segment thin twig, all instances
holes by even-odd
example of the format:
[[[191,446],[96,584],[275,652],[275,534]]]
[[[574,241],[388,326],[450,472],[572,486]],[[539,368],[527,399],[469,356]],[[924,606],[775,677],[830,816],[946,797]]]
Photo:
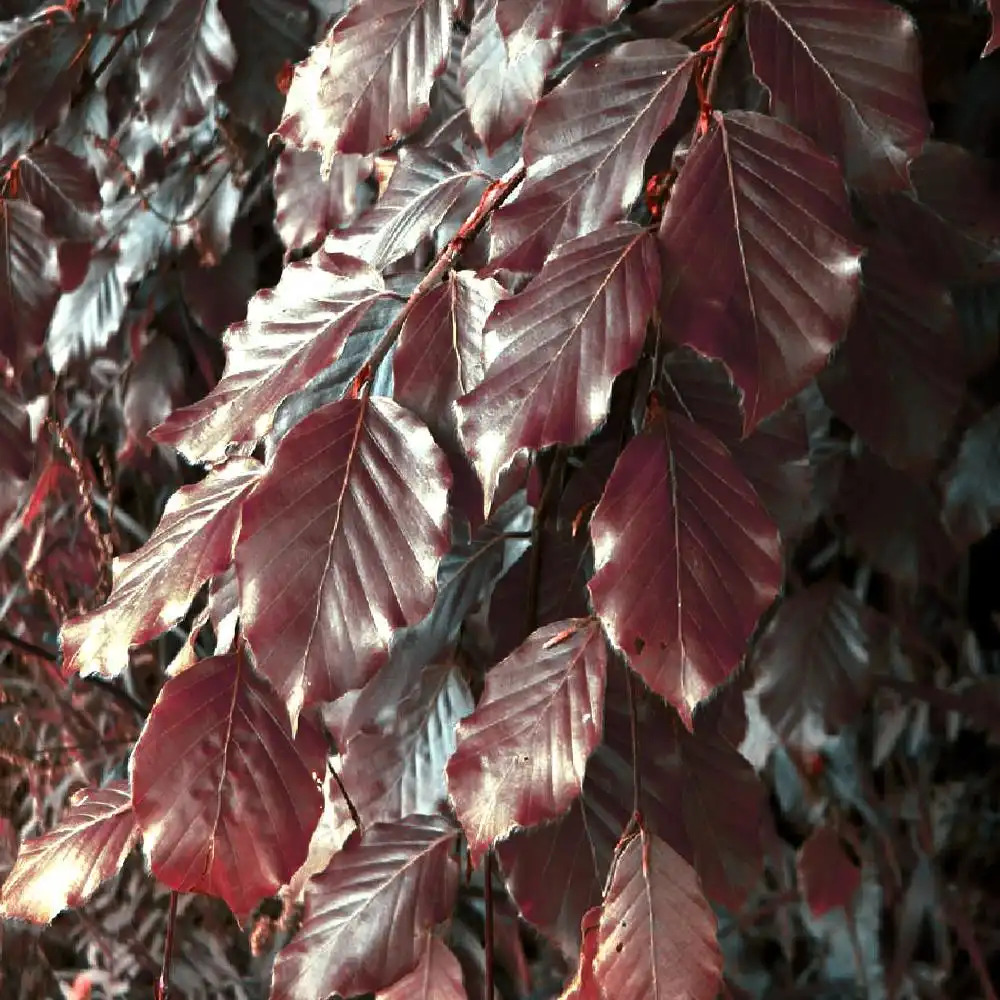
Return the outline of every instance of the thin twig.
[[[330,764],[330,770],[346,803],[352,819],[360,835],[364,829],[361,819],[356,807],[347,791],[339,774],[334,767]]]
[[[156,990],[156,1000],[169,1000],[170,988],[169,981],[172,956],[178,897],[177,891],[171,891],[167,919],[167,923],[163,956],[161,970]]]
[[[625,670],[629,712],[633,786],[633,815],[641,815],[641,782],[636,698],[634,686],[635,682],[630,666],[622,660],[622,665]]]
[[[493,861],[493,850],[491,846],[486,852],[485,867],[484,899],[485,907],[485,931],[484,935],[485,959],[485,977],[484,1000],[493,1000],[494,994],[494,905],[492,879]]]

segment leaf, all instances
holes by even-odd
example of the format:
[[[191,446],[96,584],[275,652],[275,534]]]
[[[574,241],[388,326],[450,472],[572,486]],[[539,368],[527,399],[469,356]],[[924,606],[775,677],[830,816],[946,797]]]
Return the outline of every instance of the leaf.
[[[306,55],[313,38],[315,15],[308,0],[218,0],[222,16],[229,30],[236,53],[236,62],[231,77],[220,84],[218,94],[235,117],[263,135],[271,134],[279,122],[285,99],[277,80],[287,64],[296,62]]]
[[[780,588],[783,568],[777,531],[737,466],[718,439],[684,417],[663,413],[625,447],[591,520],[596,570],[589,584],[593,605],[614,643],[627,654],[629,662],[651,688],[674,706],[690,729],[693,709],[730,676],[742,659],[749,636]]]
[[[25,482],[30,477],[34,460],[33,448],[30,430],[29,414],[23,402],[0,387],[0,466],[7,475]]]
[[[650,39],[623,43],[604,57],[584,63],[539,102],[525,131],[522,147],[527,176],[514,201],[500,209],[493,218],[491,233],[491,267],[515,270],[536,270],[551,248],[567,240],[596,230],[623,217],[640,194],[643,182],[643,163],[660,134],[673,122],[682,101],[694,63],[690,51],[674,41]]]
[[[757,680],[754,690],[765,719],[786,744],[814,748],[825,736],[850,723],[864,707],[879,637],[879,618],[853,594],[839,583],[830,580],[801,590],[783,601],[754,650],[753,667]]]
[[[634,224],[623,222],[562,244],[546,262],[538,276],[521,293],[496,304],[484,332],[486,379],[458,402],[461,435],[482,482],[488,508],[501,473],[521,448],[538,449],[557,443],[574,444],[587,438],[604,420],[614,378],[636,361],[645,339],[647,322],[659,295],[657,247],[649,234]]]
[[[605,996],[623,1000],[666,1000],[683,997],[687,1000],[714,1000],[722,983],[722,958],[716,939],[716,918],[702,893],[694,870],[660,838],[642,829],[625,842],[614,865],[610,886],[602,908],[592,974]]]
[[[428,113],[432,81],[445,70],[449,46],[452,0],[359,0],[335,25],[327,37],[296,70],[277,133],[296,146],[322,152],[325,171],[335,152],[368,154],[388,145],[418,126]]]
[[[128,300],[123,284],[118,255],[111,249],[91,256],[83,282],[72,291],[61,295],[52,315],[45,346],[55,372],[62,373],[73,359],[92,356],[105,348],[121,326]]]
[[[387,989],[379,991],[375,1000],[467,1000],[467,994],[463,983],[462,970],[456,957],[439,938],[429,935],[418,966]]]
[[[984,58],[1000,47],[1000,2],[997,0],[989,0],[988,4],[992,22],[990,37],[982,54]]]
[[[962,546],[973,544],[986,536],[1000,519],[1000,438],[1000,409],[993,409],[966,431],[957,456],[944,477],[944,520],[952,536]]]
[[[924,100],[917,33],[912,18],[900,8],[879,0],[754,0],[747,13],[747,32],[754,73],[770,90],[774,111],[815,141],[825,151],[837,157],[853,184],[883,187],[907,187],[906,161],[918,153],[929,135],[930,125]]]
[[[227,364],[221,380],[203,400],[177,411],[150,435],[157,442],[174,446],[191,461],[218,461],[225,457],[229,443],[251,443],[268,431],[277,405],[337,357],[349,335],[373,305],[387,294],[382,278],[364,262],[323,251],[304,261],[286,266],[276,287],[258,292],[249,304],[246,322],[232,326],[226,334]]]
[[[244,497],[260,477],[260,464],[250,460],[234,459],[199,483],[181,488],[169,498],[161,520],[146,543],[138,551],[115,558],[113,569],[114,584],[106,604],[64,624],[60,633],[65,673],[77,671],[84,675],[118,676],[128,665],[128,648],[149,641],[183,618],[201,586],[211,577],[222,572],[230,565]]]
[[[456,749],[447,766],[448,792],[466,834],[474,864],[494,842],[517,828],[530,826],[560,816],[580,793],[589,756],[599,742],[603,725],[603,702],[607,657],[606,643],[597,621],[561,621],[537,629],[520,647],[487,674],[483,696],[473,714],[459,724]]]
[[[476,4],[470,31],[463,45],[460,61],[459,82],[470,122],[489,153],[494,153],[521,128],[541,96],[546,76],[559,54],[558,37],[539,37],[534,22],[524,24],[506,41],[497,22],[497,0],[485,0]]]
[[[582,940],[577,971],[571,981],[560,996],[560,1000],[603,1000],[600,989],[594,979],[593,964],[597,952],[599,923],[602,910],[598,905],[589,909],[581,919],[580,936]]]
[[[271,689],[253,673],[244,654],[238,653],[208,658],[165,681],[134,750],[131,764],[132,800],[152,871],[160,881],[177,892],[201,892],[222,898],[239,919],[244,920],[261,899],[274,893],[306,859],[311,837],[324,807],[320,783],[324,770],[323,740],[319,740],[319,753],[311,752],[301,739],[297,747],[282,705]]]
[[[439,441],[458,448],[458,435],[454,402],[482,382],[485,374],[483,331],[494,306],[508,294],[494,278],[478,278],[472,270],[449,271],[445,279],[417,301],[405,319],[393,361],[394,397],[426,422]]]
[[[139,60],[139,95],[153,135],[158,143],[167,143],[184,129],[199,124],[210,107],[219,84],[230,76],[236,64],[237,56],[228,27],[219,10],[218,0],[172,0],[170,7],[154,28]]]
[[[116,779],[103,788],[85,788],[76,793],[58,825],[47,834],[26,840],[0,891],[0,915],[5,919],[21,919],[40,924],[50,923],[63,909],[80,907],[87,902],[101,884],[119,871],[138,838],[138,831],[132,811],[128,783]]]
[[[97,178],[91,165],[67,150],[50,142],[45,142],[26,151],[15,163],[17,181],[24,196],[43,213],[49,230],[56,236],[82,240],[94,237],[96,217],[102,206]]]
[[[372,157],[355,154],[341,154],[334,157],[328,179],[321,178],[319,154],[286,146],[278,158],[273,181],[276,205],[275,224],[286,250],[308,246],[331,230],[350,223],[359,211],[358,187],[373,171]]]
[[[3,100],[0,104],[0,160],[27,149],[64,119],[87,63],[97,18],[86,10],[77,10],[70,16],[56,14],[39,20],[19,37],[17,52],[8,62],[3,81]]]
[[[831,409],[875,451],[897,468],[926,468],[933,465],[950,432],[953,421],[965,395],[965,364],[956,313],[949,292],[936,281],[914,280],[915,267],[910,254],[891,237],[872,233],[863,267],[864,286],[856,316],[841,350],[819,380],[823,395]]]
[[[849,909],[861,884],[862,871],[847,855],[836,832],[827,825],[819,825],[809,836],[799,849],[796,860],[796,868],[800,885],[807,904],[814,917],[821,917],[832,909]]]
[[[850,239],[853,229],[846,192],[836,164],[793,129],[771,118],[748,112],[714,113],[709,133],[694,146],[679,176],[664,213],[659,235],[663,261],[662,323],[672,339],[725,364],[741,392],[745,433],[781,406],[822,368],[829,354],[847,330],[859,288],[861,251]]]
[[[285,436],[258,488],[244,506],[242,528],[236,550],[243,627],[257,665],[287,703],[294,724],[303,705],[335,699],[348,690],[361,687],[387,659],[387,647],[395,630],[419,620],[434,603],[436,567],[447,549],[447,494],[451,479],[444,456],[425,427],[393,400],[365,396],[329,404],[306,417]]]
[[[310,883],[303,925],[293,940],[279,953],[274,966],[271,1000],[326,996],[334,992],[347,996],[386,989],[420,964],[428,931],[451,914],[458,886],[458,871],[451,853],[458,831],[442,816],[412,816],[400,823],[372,825],[360,839],[354,835],[344,849],[335,855],[326,871]]]
[[[0,199],[0,352],[17,370],[41,343],[59,294],[59,268],[55,242],[44,232],[44,217],[36,207],[23,202]]]
[[[346,230],[332,234],[325,245],[326,252],[339,252],[365,260],[378,271],[416,249],[421,240],[435,229],[462,194],[470,179],[477,173],[474,157],[467,151],[444,146],[428,149],[402,149],[385,191],[374,205],[364,212],[358,220]]]
[[[459,668],[453,664],[432,664],[423,671],[417,687],[393,705],[389,720],[382,726],[371,726],[350,738],[343,753],[341,779],[364,824],[402,820],[409,814],[433,814],[446,801],[445,766],[455,750],[457,723],[474,710],[475,702]]]
[[[626,5],[626,0],[550,0],[499,0],[497,16],[498,24],[506,40],[517,33],[526,20],[539,20],[537,29],[539,37],[561,32],[574,32],[600,26],[617,18]]]

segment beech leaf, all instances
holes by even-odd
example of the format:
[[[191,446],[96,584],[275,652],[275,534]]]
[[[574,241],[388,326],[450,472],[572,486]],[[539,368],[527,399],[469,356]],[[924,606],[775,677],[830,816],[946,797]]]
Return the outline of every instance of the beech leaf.
[[[485,380],[458,402],[461,435],[482,482],[487,510],[501,473],[521,448],[538,449],[557,443],[574,444],[587,438],[604,420],[614,378],[636,361],[645,339],[647,322],[659,295],[657,250],[654,239],[637,225],[625,221],[562,244],[546,262],[538,276],[519,294],[497,303],[484,330]]]
[[[741,393],[746,433],[803,387],[823,367],[831,351],[847,330],[859,288],[861,249],[850,240],[853,229],[846,191],[835,162],[789,126],[754,112],[714,114],[710,131],[691,151],[665,208],[659,235],[664,265],[662,322],[672,339],[725,363]]]
[[[244,654],[238,652],[202,660],[164,683],[132,755],[132,801],[152,870],[159,880],[177,892],[201,892],[223,898],[237,917],[244,920],[257,903],[287,882],[307,857],[310,840],[324,807],[321,783],[325,769],[322,739],[316,752],[301,728],[297,746],[283,706],[270,688],[254,674]]]
[[[336,854],[325,872],[312,880],[307,891],[304,922],[292,941],[279,953],[274,966],[271,1000],[304,1000],[336,993],[346,996],[380,991],[395,983],[418,966],[426,946],[426,934],[451,914],[458,886],[458,870],[451,852],[458,832],[445,817],[417,815],[397,823],[372,825],[361,838],[354,834],[343,850]]]
[[[330,403],[301,420],[282,440],[264,477],[244,507],[242,528],[236,550],[243,626],[257,665],[287,703],[294,724],[303,705],[332,700],[365,683],[386,660],[388,644],[395,630],[418,621],[433,605],[438,562],[448,549],[447,495],[451,479],[446,460],[425,426],[391,399],[363,397]]]
[[[642,165],[660,134],[673,122],[686,91],[694,63],[689,49],[669,40],[648,39],[623,43],[607,55],[584,63],[539,102],[525,130],[522,149],[527,175],[514,200],[495,213],[491,233],[491,267],[518,270],[537,269],[551,248],[573,237],[583,235],[622,218],[640,194],[643,182]]]
[[[114,678],[128,666],[128,647],[149,641],[183,617],[202,585],[210,578],[231,565],[243,498],[259,479],[261,465],[253,460],[233,459],[199,483],[179,489],[168,501],[160,522],[142,548],[114,559],[112,591],[105,604],[64,624],[60,633],[65,671]]]
[[[614,864],[610,886],[601,911],[597,948],[593,958],[593,975],[604,996],[622,1000],[714,1000],[722,984],[722,958],[716,939],[716,920],[691,866],[660,838],[642,829],[625,842]]]
[[[172,0],[169,8],[153,30],[139,60],[139,93],[153,135],[159,143],[165,143],[185,128],[198,124],[204,117],[214,97],[219,84],[230,76],[236,64],[236,53],[228,27],[220,12],[217,0]]]
[[[515,828],[531,826],[560,816],[580,793],[589,756],[599,742],[603,725],[603,702],[607,655],[606,642],[597,621],[567,620],[538,628],[523,644],[487,674],[484,693],[474,713],[459,724],[456,750],[447,765],[449,794],[467,837],[474,862],[497,840]]]
[[[807,904],[814,917],[821,917],[832,909],[850,908],[854,897],[861,885],[862,873],[860,868],[848,857],[836,831],[830,827],[824,825],[816,828],[798,850],[796,861],[796,868],[800,885]]]
[[[225,457],[229,443],[251,443],[268,432],[279,404],[337,358],[350,334],[376,302],[389,295],[379,274],[361,261],[339,254],[322,251],[305,261],[286,266],[276,287],[259,291],[249,303],[246,321],[229,328],[226,335],[227,363],[221,380],[211,392],[199,402],[179,410],[150,434],[155,441],[178,448],[190,461],[218,461]]]
[[[439,938],[428,934],[420,962],[416,968],[388,988],[377,993],[376,1000],[467,1000],[467,995],[463,981],[462,970],[457,958]]]
[[[50,142],[46,142],[27,151],[16,161],[17,178],[24,196],[44,214],[48,225],[57,236],[86,240],[94,235],[96,219],[102,204],[97,178],[92,166],[69,151]]]
[[[594,608],[615,644],[625,652],[630,663],[651,688],[674,706],[690,729],[692,710],[730,676],[741,661],[749,636],[780,588],[783,568],[778,533],[743,475],[719,439],[682,416],[662,413],[624,448],[591,521],[596,571],[588,584]]]
[[[414,129],[428,114],[431,84],[445,69],[449,48],[452,0],[359,0],[333,27],[327,37],[296,70],[277,133],[296,146],[322,151],[324,164],[329,165],[335,152],[371,154]]]
[[[16,861],[0,889],[0,915],[5,919],[17,918],[41,924],[49,923],[64,909],[82,906],[103,882],[118,872],[138,838],[127,781],[116,780],[101,788],[86,788],[76,794],[56,827],[44,835],[26,840],[22,845]]]

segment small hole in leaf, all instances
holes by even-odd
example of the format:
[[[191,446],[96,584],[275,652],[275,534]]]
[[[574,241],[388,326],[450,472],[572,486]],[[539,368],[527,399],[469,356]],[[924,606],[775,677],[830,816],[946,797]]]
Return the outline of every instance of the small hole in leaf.
[[[641,654],[646,644],[645,640],[640,637],[636,637],[634,641],[634,646],[636,654]]]
[[[616,953],[621,953],[623,950],[623,944],[624,943],[620,942],[616,945]]]

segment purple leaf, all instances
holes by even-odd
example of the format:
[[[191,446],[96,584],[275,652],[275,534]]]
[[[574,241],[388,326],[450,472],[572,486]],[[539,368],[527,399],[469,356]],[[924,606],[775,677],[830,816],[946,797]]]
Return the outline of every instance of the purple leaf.
[[[497,21],[505,39],[509,40],[527,23],[532,25],[532,29],[540,38],[563,32],[575,32],[603,25],[617,18],[626,5],[626,0],[499,0],[497,11]]]
[[[0,891],[0,915],[5,919],[21,919],[42,924],[51,922],[61,910],[82,906],[94,893],[100,884],[118,872],[139,837],[126,780],[116,780],[101,788],[86,788],[76,793],[58,825],[47,834],[26,840]]]
[[[343,850],[335,855],[326,871],[309,884],[304,922],[293,940],[279,954],[275,963],[271,1000],[295,1000],[338,993],[347,996],[378,991],[390,986],[419,965],[426,946],[426,933],[451,914],[458,885],[458,870],[451,853],[458,831],[443,817],[413,816],[400,823],[373,825],[360,839],[354,835]]]
[[[824,397],[835,414],[852,427],[872,449],[897,468],[928,468],[935,462],[965,395],[965,359],[953,302],[947,290],[938,281],[914,281],[915,266],[906,248],[889,236],[873,232],[863,266],[864,283],[858,310],[843,347],[819,380]]]
[[[853,229],[846,192],[837,165],[792,128],[759,114],[736,112],[715,115],[709,133],[696,144],[682,169],[665,210],[659,235],[664,267],[662,322],[672,339],[725,363],[740,391],[747,433],[800,389],[821,369],[850,322],[859,286],[861,250],[850,239]]]
[[[439,440],[458,449],[457,421],[453,403],[481,383],[485,375],[484,328],[496,304],[508,295],[502,286],[492,278],[478,278],[472,271],[450,271],[444,281],[418,300],[406,318],[393,359],[394,397],[426,422]]]
[[[883,187],[907,187],[906,162],[920,151],[929,134],[929,121],[924,100],[917,33],[909,13],[881,0],[754,0],[747,13],[747,33],[755,74],[770,90],[774,111],[812,138],[825,151],[837,157],[852,182]]]
[[[251,669],[244,654],[238,653],[203,660],[166,681],[152,709],[133,754],[131,769],[133,804],[152,871],[161,882],[178,892],[201,892],[222,898],[238,918],[245,919],[261,898],[271,895],[288,880],[307,857],[310,839],[324,806],[320,785],[325,766],[322,739],[316,754],[304,740],[294,741],[285,711],[275,694]]]
[[[388,643],[396,629],[417,622],[433,605],[438,562],[447,549],[447,497],[451,477],[444,457],[426,428],[390,399],[365,397],[332,403],[312,413],[285,435],[260,485],[244,506],[242,529],[236,552],[243,625],[257,665],[286,701],[294,722],[303,706],[332,699],[363,685],[386,660]]]
[[[0,387],[0,469],[7,475],[23,481],[28,479],[32,471],[34,455],[28,412],[23,402]]]
[[[455,749],[457,723],[474,709],[475,702],[459,668],[453,664],[432,664],[423,671],[417,687],[396,704],[390,720],[380,728],[370,727],[349,739],[343,754],[341,778],[364,824],[401,820],[412,813],[432,814],[446,801],[445,766]]]
[[[325,40],[297,67],[277,134],[299,147],[322,151],[324,164],[329,165],[335,152],[368,154],[388,145],[417,126],[427,116],[432,81],[444,71],[448,56],[452,0],[360,0],[335,25]]]
[[[685,93],[694,63],[690,50],[669,40],[643,40],[624,43],[605,56],[585,63],[539,102],[526,128],[523,143],[526,178],[514,201],[497,211],[491,232],[491,267],[525,271],[539,268],[551,247],[620,219],[642,192],[643,163],[660,134],[673,122]]]
[[[91,165],[62,147],[48,142],[26,151],[16,162],[15,167],[23,196],[44,214],[48,228],[54,235],[79,240],[86,240],[94,236],[97,216],[102,206],[97,178]]]
[[[589,584],[593,605],[612,638],[647,684],[676,708],[689,729],[694,708],[731,675],[743,657],[748,638],[780,587],[783,569],[778,534],[750,486],[723,445],[714,436],[683,417],[663,413],[625,447],[590,523],[597,569]]]
[[[558,443],[576,443],[588,437],[605,418],[613,379],[636,361],[645,339],[647,322],[659,296],[658,260],[655,242],[642,228],[624,221],[560,245],[524,292],[496,304],[485,331],[486,379],[458,403],[462,438],[483,484],[487,509],[501,474],[520,448],[539,449]]]
[[[276,406],[338,356],[349,334],[377,301],[387,295],[381,277],[362,261],[323,251],[304,261],[285,267],[276,288],[261,291],[250,301],[246,321],[230,328],[226,335],[227,365],[219,384],[204,399],[180,410],[151,434],[155,441],[178,448],[190,461],[217,461],[224,457],[229,443],[253,443],[269,430]]]
[[[495,152],[520,129],[540,98],[547,73],[559,54],[559,39],[554,37],[540,37],[532,30],[533,24],[524,24],[512,38],[505,40],[497,23],[497,0],[483,0],[476,4],[469,35],[464,43],[461,55],[459,81],[471,124],[489,153]]]
[[[236,53],[228,27],[219,10],[218,0],[172,0],[170,7],[153,30],[139,60],[139,93],[153,135],[159,143],[166,143],[186,128],[199,124],[210,107],[219,84],[230,76],[236,63]]]
[[[987,56],[1000,47],[1000,0],[988,0],[988,4],[990,12],[992,24],[990,36],[982,53],[983,58]]]
[[[24,202],[0,199],[0,353],[17,370],[40,346],[59,294],[59,267],[55,242],[45,233],[43,214],[37,208]]]
[[[358,188],[373,171],[372,157],[355,154],[339,154],[333,158],[329,176],[324,180],[320,173],[321,160],[317,152],[287,147],[281,154],[276,165],[273,182],[276,202],[275,223],[286,249],[305,247],[332,230],[352,222],[359,209]]]
[[[169,499],[161,521],[146,543],[135,552],[115,558],[113,587],[106,604],[64,624],[60,634],[66,672],[78,671],[85,675],[117,676],[128,664],[128,650],[157,636],[183,617],[202,585],[211,577],[224,571],[232,562],[234,542],[240,519],[240,508],[247,491],[259,480],[260,464],[236,458],[197,484],[181,488]]]
[[[439,938],[428,935],[420,961],[416,968],[388,988],[377,993],[375,1000],[469,1000],[463,983],[462,969],[456,957]]]
[[[798,850],[796,861],[796,868],[803,895],[814,917],[821,917],[832,909],[849,908],[861,884],[862,874],[860,868],[847,855],[839,837],[833,828],[822,824],[814,830]]]
[[[519,648],[487,674],[484,693],[474,713],[459,724],[456,750],[447,765],[449,795],[466,834],[474,863],[498,839],[503,838],[515,828],[531,826],[560,816],[580,793],[588,758],[600,739],[603,726],[603,702],[607,655],[606,641],[597,622],[584,620],[560,621],[537,629]]]
[[[682,996],[687,1000],[714,1000],[721,986],[722,958],[716,939],[716,920],[691,867],[659,837],[642,829],[624,843],[614,864],[610,887],[601,909],[597,950],[593,960],[593,977],[605,996],[621,1000],[647,1000]]]
[[[339,252],[365,260],[378,271],[414,250],[423,238],[433,232],[462,194],[470,179],[476,174],[475,161],[469,152],[444,146],[425,150],[402,149],[385,191],[374,205],[365,211],[355,223],[345,230],[330,234],[325,249],[329,252]]]
[[[784,600],[754,649],[753,668],[757,681],[754,689],[761,711],[775,733],[788,745],[812,748],[821,745],[823,737],[852,722],[866,702],[874,652],[880,638],[877,615],[841,584],[829,580],[809,587]]]

